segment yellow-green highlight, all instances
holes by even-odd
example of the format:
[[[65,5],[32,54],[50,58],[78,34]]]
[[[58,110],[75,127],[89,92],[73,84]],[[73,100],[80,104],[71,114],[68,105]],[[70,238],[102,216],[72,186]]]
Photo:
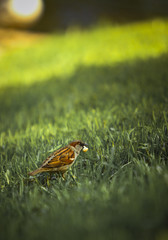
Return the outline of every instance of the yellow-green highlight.
[[[72,75],[79,66],[97,66],[112,65],[130,60],[154,58],[168,52],[168,20],[157,19],[159,20],[156,20],[145,22],[129,24],[120,26],[107,24],[102,26],[94,27],[88,30],[73,30],[60,34],[56,33],[41,40],[30,47],[20,49],[10,50],[3,54],[0,59],[0,87],[11,85],[26,84],[30,84],[37,82],[44,81],[55,76],[63,78]]]

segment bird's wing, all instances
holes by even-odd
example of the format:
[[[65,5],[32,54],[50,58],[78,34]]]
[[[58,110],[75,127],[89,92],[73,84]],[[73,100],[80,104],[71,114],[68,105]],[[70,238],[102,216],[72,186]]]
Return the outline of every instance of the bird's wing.
[[[74,161],[75,157],[74,151],[72,151],[72,149],[68,147],[64,147],[64,148],[59,149],[49,156],[43,163],[41,167],[41,168],[45,167],[46,168],[58,168],[62,166],[71,164]]]

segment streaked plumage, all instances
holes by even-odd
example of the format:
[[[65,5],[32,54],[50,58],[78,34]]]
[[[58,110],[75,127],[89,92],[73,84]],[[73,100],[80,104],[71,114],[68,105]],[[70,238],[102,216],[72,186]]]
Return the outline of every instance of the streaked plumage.
[[[29,175],[33,176],[39,173],[44,172],[58,172],[62,173],[62,176],[68,169],[68,168],[72,166],[72,165],[75,161],[81,150],[85,151],[84,152],[88,150],[87,146],[88,146],[87,144],[81,141],[73,141],[66,146],[57,150],[53,153],[42,163],[41,167],[40,167],[32,172],[29,173]]]

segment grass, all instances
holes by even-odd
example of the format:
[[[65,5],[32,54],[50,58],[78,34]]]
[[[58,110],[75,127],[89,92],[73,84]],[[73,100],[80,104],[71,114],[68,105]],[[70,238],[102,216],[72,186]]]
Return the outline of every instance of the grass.
[[[0,84],[0,213],[0,235],[2,239],[47,239],[51,238],[62,239],[125,239],[164,240],[168,239],[168,210],[167,206],[168,198],[168,118],[167,109],[168,99],[167,95],[168,89],[168,36],[167,31],[168,23],[165,19],[155,21],[119,26],[106,25],[87,30],[72,30],[65,33],[52,35],[31,46],[23,48],[10,49],[1,55],[0,64],[1,79]],[[62,146],[75,139],[81,139],[87,142],[90,147],[88,153],[81,153],[76,163],[66,176],[66,180],[59,178],[49,181],[46,174],[42,174],[32,179],[28,178],[27,173],[37,167],[58,146]],[[75,182],[72,178],[71,174],[76,176]]]

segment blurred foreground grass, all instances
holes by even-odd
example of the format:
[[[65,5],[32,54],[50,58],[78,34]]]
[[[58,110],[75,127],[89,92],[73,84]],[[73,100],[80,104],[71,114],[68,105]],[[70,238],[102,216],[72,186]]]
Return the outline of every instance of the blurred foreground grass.
[[[150,22],[121,26],[102,26],[85,31],[75,30],[53,35],[23,49],[10,49],[1,56],[0,63],[0,172],[0,234],[3,239],[46,239],[50,238],[63,239],[148,239],[164,240],[168,238],[167,224],[168,220],[168,169],[167,165],[168,147],[168,122],[167,118],[168,90],[168,21],[158,20]],[[27,178],[27,172],[36,168],[48,154],[60,145],[64,145],[75,139],[81,139],[89,143],[90,149],[86,154],[81,154],[72,169],[67,173],[66,182],[60,178],[48,182],[45,174],[38,177],[31,181]],[[76,183],[71,177],[72,172],[76,177]]]

